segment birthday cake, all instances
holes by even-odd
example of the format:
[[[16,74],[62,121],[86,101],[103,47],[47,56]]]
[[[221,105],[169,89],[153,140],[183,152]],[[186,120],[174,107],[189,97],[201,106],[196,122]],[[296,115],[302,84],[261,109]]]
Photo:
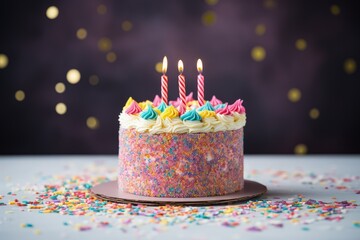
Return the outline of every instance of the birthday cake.
[[[119,117],[120,124],[119,135],[119,167],[118,186],[121,191],[137,195],[156,197],[174,197],[178,198],[216,196],[223,195],[241,190],[244,184],[243,173],[243,130],[246,120],[245,110],[240,99],[231,104],[223,103],[214,96],[211,101],[207,101],[203,106],[199,107],[198,102],[193,100],[191,95],[186,98],[187,109],[181,116],[177,109],[179,101],[171,101],[168,106],[157,97],[153,101],[137,102],[130,97]]]
[[[119,116],[120,127],[119,132],[119,164],[118,187],[120,191],[140,196],[182,198],[217,196],[224,195],[242,190],[244,186],[243,169],[243,128],[246,122],[245,108],[242,100],[238,99],[232,104],[225,103],[213,96],[210,101],[204,101],[204,78],[202,74],[202,61],[198,59],[198,100],[193,100],[192,93],[186,96],[185,85],[185,78],[182,73],[184,65],[180,59],[178,66],[180,74],[178,78],[180,98],[175,101],[167,101],[167,76],[165,75],[167,66],[167,58],[164,56],[163,67],[163,75],[161,79],[161,98],[156,95],[153,101],[138,102],[130,97]]]

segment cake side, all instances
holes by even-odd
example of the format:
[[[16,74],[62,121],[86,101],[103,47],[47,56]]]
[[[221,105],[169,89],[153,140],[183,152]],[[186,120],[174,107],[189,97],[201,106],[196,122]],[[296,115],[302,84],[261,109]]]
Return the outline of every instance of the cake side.
[[[216,196],[223,195],[241,190],[244,184],[243,173],[243,128],[235,130],[222,131],[203,133],[190,133],[186,134],[172,133],[153,134],[149,133],[143,133],[130,129],[120,128],[119,135],[119,171],[118,184],[120,190],[126,192],[138,195],[156,197],[175,197],[179,198],[190,197],[197,197]]]

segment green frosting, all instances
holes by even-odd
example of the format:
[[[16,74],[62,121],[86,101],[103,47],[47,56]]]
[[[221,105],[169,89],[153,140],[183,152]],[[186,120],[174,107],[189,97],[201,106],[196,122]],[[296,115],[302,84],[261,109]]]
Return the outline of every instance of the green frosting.
[[[140,117],[144,119],[156,119],[158,115],[153,109],[149,103],[147,107],[147,108],[140,113]]]
[[[207,102],[202,106],[197,109],[197,111],[205,111],[203,110],[215,111],[215,110],[209,101],[205,101]]]
[[[162,113],[167,107],[167,106],[162,100],[161,102],[158,106],[157,109],[159,109]]]
[[[201,116],[197,113],[198,112],[194,109],[187,111],[182,115],[180,117],[181,120],[186,121],[201,121]]]

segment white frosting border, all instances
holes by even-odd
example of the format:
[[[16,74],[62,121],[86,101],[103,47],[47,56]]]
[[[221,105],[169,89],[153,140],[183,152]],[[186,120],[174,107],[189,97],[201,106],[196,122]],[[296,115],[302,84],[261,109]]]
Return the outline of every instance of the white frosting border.
[[[120,126],[125,129],[134,129],[139,132],[146,133],[154,134],[167,133],[193,133],[210,132],[214,132],[230,130],[236,130],[241,128],[245,126],[246,122],[246,114],[240,114],[236,112],[232,113],[232,115],[226,115],[218,114],[214,117],[205,118],[200,121],[183,121],[178,117],[171,119],[169,118],[163,119],[159,117],[155,120],[148,120],[144,119],[137,115],[129,114],[122,112],[119,117]]]

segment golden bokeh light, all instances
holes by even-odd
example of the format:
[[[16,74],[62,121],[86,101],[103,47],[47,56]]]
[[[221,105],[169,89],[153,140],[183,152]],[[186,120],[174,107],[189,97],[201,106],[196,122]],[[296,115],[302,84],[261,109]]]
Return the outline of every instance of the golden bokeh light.
[[[110,63],[112,63],[116,61],[117,57],[117,56],[114,52],[110,52],[106,54],[106,60]]]
[[[216,21],[216,13],[213,11],[206,11],[202,16],[202,22],[205,26],[209,26],[214,24]]]
[[[57,7],[55,6],[51,6],[47,8],[46,13],[47,18],[52,19],[54,19],[58,17],[59,13],[59,11]]]
[[[304,144],[297,144],[294,149],[294,153],[298,155],[302,155],[307,154],[308,150],[307,146]]]
[[[91,75],[89,79],[89,81],[90,85],[94,86],[98,85],[100,80],[98,76],[96,75]]]
[[[271,9],[275,7],[276,5],[276,4],[275,0],[264,0],[264,7],[267,7],[265,8]]]
[[[255,29],[255,31],[256,35],[261,36],[265,34],[266,30],[266,28],[264,24],[258,24]]]
[[[123,21],[121,25],[123,31],[130,31],[133,27],[133,26],[132,22],[127,20],[128,21]]]
[[[297,48],[299,51],[303,51],[305,50],[307,46],[307,42],[303,39],[297,39],[295,43],[296,50]]]
[[[110,51],[112,47],[112,43],[110,39],[108,38],[104,38],[106,37],[102,38],[98,41],[98,47],[100,51],[105,52]]]
[[[99,15],[100,13],[101,15],[106,14],[107,10],[107,7],[105,5],[101,4],[97,7],[97,11]]]
[[[0,69],[3,69],[7,67],[9,61],[7,55],[4,54],[0,54]]]
[[[253,59],[254,60],[258,62],[262,61],[264,60],[266,56],[266,52],[264,48],[260,46],[257,46],[253,48],[251,52],[251,55]]]
[[[344,70],[347,74],[351,74],[355,73],[356,69],[357,69],[357,65],[355,60],[353,58],[349,58],[345,60],[344,65]]]
[[[309,113],[310,118],[316,120],[314,119],[318,119],[320,115],[320,113],[318,109],[316,108],[312,108]]]
[[[335,4],[330,7],[330,12],[334,15],[336,16],[340,14],[341,11],[339,6]]]
[[[93,129],[97,129],[99,126],[99,121],[96,117],[90,116],[92,117],[88,117],[86,121],[86,124],[88,128]]]
[[[21,100],[22,102],[25,98],[25,92],[21,90],[19,90],[15,92],[15,99],[20,102]]]
[[[217,4],[218,2],[218,0],[205,0],[205,1],[207,4],[212,6]]]
[[[61,93],[65,92],[66,88],[65,84],[61,82],[57,83],[55,86],[55,90],[56,92],[61,94]]]
[[[300,90],[296,88],[293,88],[289,90],[288,93],[288,99],[292,102],[298,102],[301,98],[301,92]]]
[[[81,78],[81,76],[80,72],[76,69],[70,69],[67,73],[66,77],[68,82],[72,84],[75,84],[79,82]]]
[[[161,73],[162,73],[162,62],[158,62],[155,64],[155,68],[156,72]]]
[[[76,33],[77,38],[81,40],[85,39],[87,36],[87,30],[83,28],[79,28]]]
[[[64,103],[60,102],[61,103],[57,103],[55,107],[56,112],[60,115],[62,115],[66,113],[67,109],[67,107]]]

